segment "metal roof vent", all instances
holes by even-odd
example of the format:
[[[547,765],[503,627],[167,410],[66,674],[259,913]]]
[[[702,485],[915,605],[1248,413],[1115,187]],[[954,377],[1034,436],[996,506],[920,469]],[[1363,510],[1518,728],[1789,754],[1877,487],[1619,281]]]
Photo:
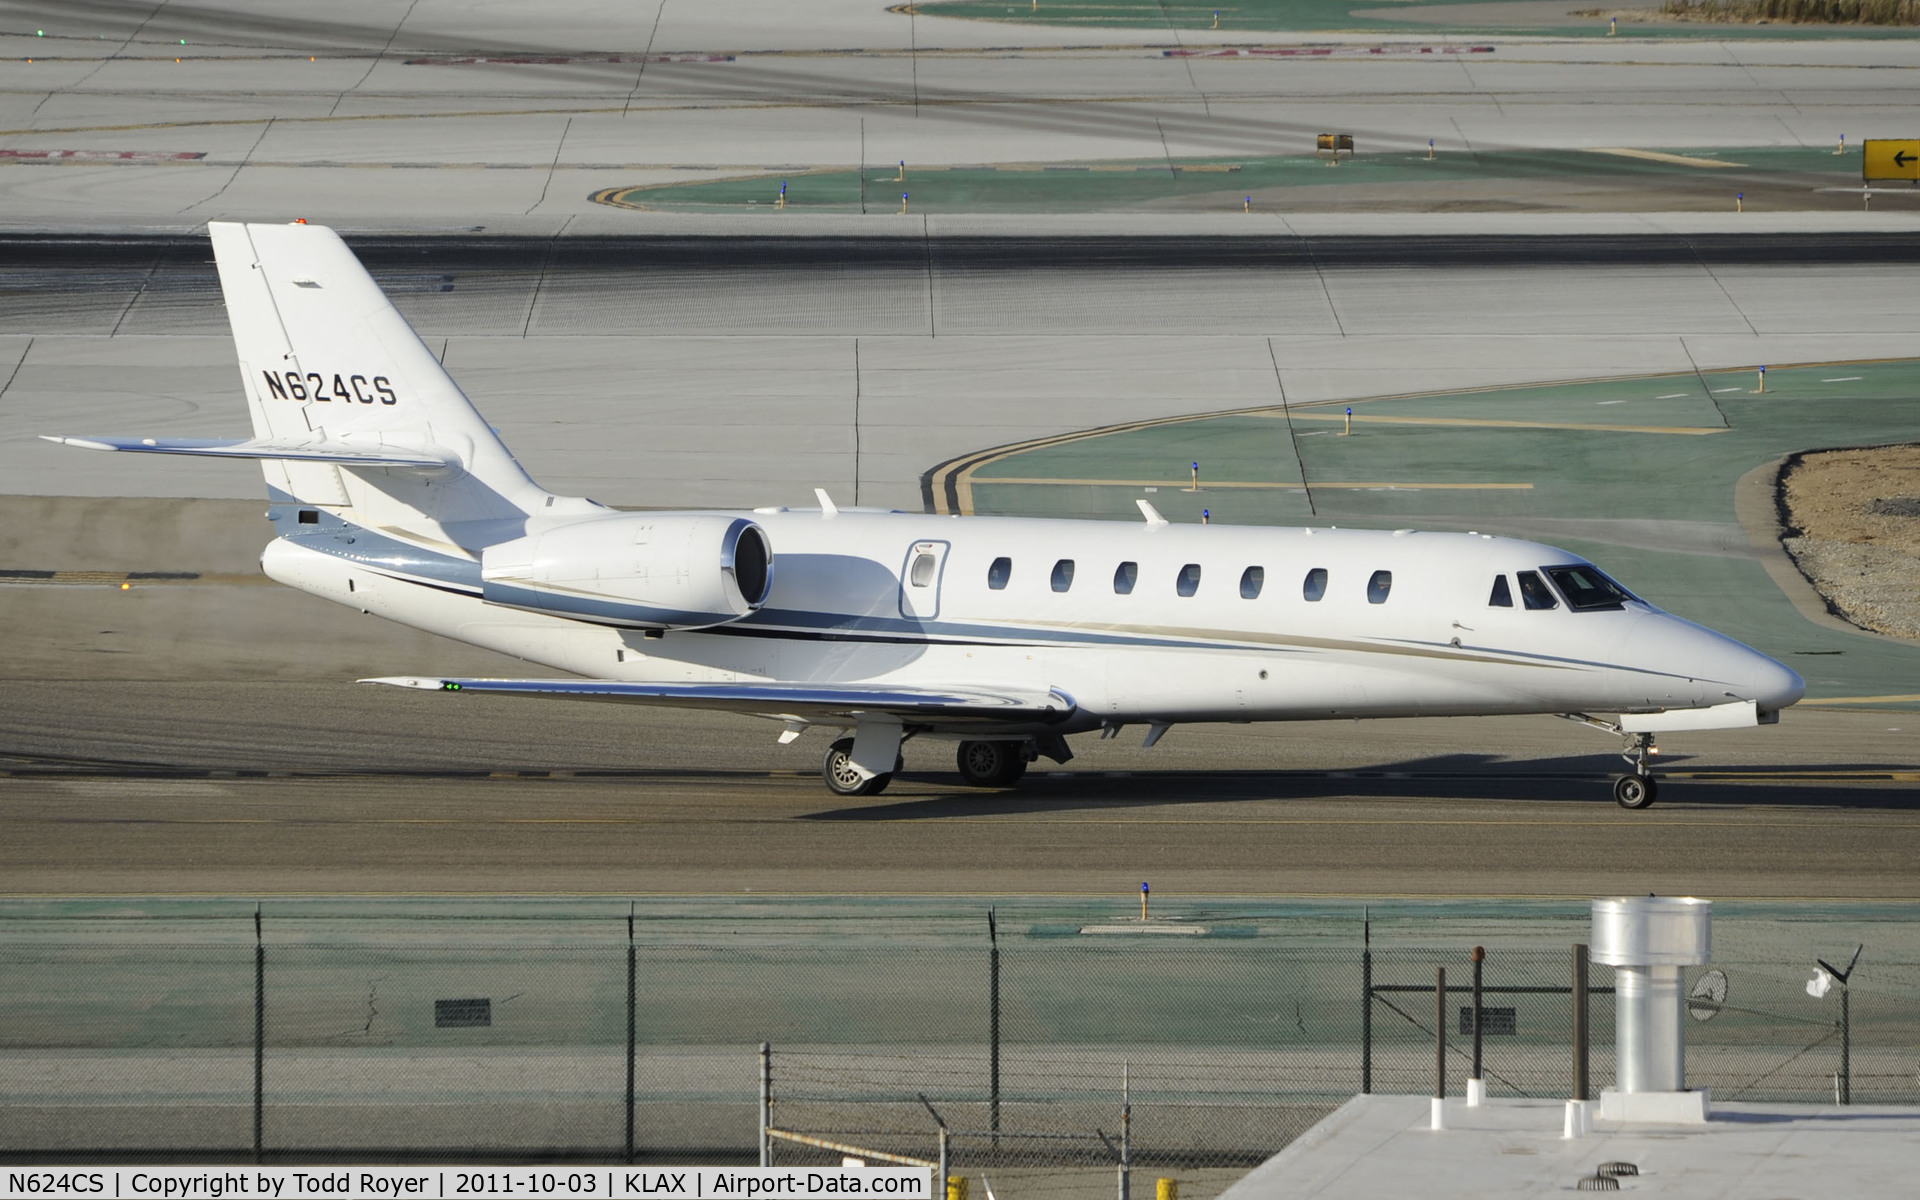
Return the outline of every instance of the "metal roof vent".
[[[1597,1169],[1596,1174],[1601,1176],[1616,1177],[1638,1176],[1640,1173],[1636,1164],[1631,1162],[1616,1161],[1602,1163]]]
[[[1687,1090],[1684,1071],[1686,1007],[1683,969],[1708,963],[1711,953],[1711,902],[1702,899],[1652,896],[1593,900],[1591,962],[1615,966],[1617,1091],[1610,1089],[1602,1095],[1602,1116],[1613,1120],[1698,1123],[1706,1121],[1707,1093]]]
[[[1611,1176],[1603,1175],[1580,1178],[1576,1185],[1576,1190],[1587,1191],[1620,1191],[1620,1185],[1617,1179]]]

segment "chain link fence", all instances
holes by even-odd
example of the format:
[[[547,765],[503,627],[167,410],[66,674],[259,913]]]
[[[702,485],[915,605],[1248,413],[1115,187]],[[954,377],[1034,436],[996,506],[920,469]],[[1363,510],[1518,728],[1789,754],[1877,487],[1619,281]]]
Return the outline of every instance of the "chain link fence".
[[[1473,1057],[1472,945],[1486,946],[1479,1039],[1490,1096],[1567,1096],[1572,1081],[1569,945],[1587,937],[1583,907],[1402,909],[1370,923],[1358,908],[1217,902],[1182,918],[1144,922],[1058,901],[958,911],[949,903],[653,901],[622,904],[508,902],[272,905],[0,904],[0,1154],[16,1160],[576,1160],[837,1162],[842,1155],[939,1163],[1007,1196],[1146,1195],[1156,1175],[1178,1178],[1189,1197],[1211,1196],[1360,1090],[1430,1094],[1435,1086],[1434,969],[1447,967],[1448,1090],[1460,1095]],[[1723,1100],[1920,1103],[1920,959],[1911,922],[1885,922],[1844,991],[1816,998],[1805,990],[1815,953],[1838,954],[1830,928],[1723,913],[1716,938],[1730,954],[1690,976],[1688,1079]],[[1612,971],[1595,966],[1591,975],[1592,1087],[1612,1083]]]

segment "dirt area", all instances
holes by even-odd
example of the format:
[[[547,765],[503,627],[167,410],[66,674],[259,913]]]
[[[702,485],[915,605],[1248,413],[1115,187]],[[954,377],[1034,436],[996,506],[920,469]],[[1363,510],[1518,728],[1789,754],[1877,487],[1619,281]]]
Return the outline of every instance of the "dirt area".
[[[1842,618],[1867,630],[1907,638],[1920,638],[1920,443],[1900,446],[1818,452],[1794,457],[1783,470],[1779,495],[1784,529],[1783,544],[1801,571]]]
[[[1659,7],[1586,8],[1567,11],[1570,17],[1607,19],[1616,18],[1623,23],[1657,23],[1770,24],[1905,26],[1920,24],[1920,4],[1913,0],[1696,0],[1692,3],[1669,3]]]

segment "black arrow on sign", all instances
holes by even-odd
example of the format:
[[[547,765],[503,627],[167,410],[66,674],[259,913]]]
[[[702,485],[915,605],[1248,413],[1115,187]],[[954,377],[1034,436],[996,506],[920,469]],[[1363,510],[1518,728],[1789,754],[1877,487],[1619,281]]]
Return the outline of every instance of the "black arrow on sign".
[[[1893,160],[1896,166],[1905,167],[1911,163],[1920,162],[1920,156],[1912,155],[1905,151],[1901,150],[1896,152]]]

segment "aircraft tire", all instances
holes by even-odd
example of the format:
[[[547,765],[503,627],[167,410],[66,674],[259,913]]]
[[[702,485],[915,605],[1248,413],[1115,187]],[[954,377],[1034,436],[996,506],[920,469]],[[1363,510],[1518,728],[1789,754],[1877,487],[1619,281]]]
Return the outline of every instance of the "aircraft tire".
[[[1652,775],[1631,774],[1617,777],[1613,785],[1614,798],[1621,807],[1631,810],[1643,809],[1651,806],[1657,798],[1658,790],[1656,781]]]
[[[852,765],[851,758],[854,742],[852,738],[841,738],[831,744],[823,760],[822,777],[829,791],[842,796],[869,796],[881,794],[890,783],[893,776],[892,771],[862,779]]]
[[[956,755],[957,768],[966,784],[979,787],[1007,787],[1017,782],[1025,773],[1027,764],[1021,743],[1006,741],[968,740],[960,742]]]

